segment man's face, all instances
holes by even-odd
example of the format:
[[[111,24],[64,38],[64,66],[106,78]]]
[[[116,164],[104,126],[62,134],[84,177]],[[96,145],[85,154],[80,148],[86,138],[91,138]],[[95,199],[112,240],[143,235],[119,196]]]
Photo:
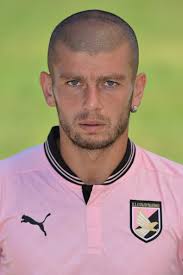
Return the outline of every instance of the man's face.
[[[57,54],[58,58],[56,63],[53,68],[53,77],[52,81],[53,95],[57,109],[61,128],[62,128],[62,136],[69,139],[75,144],[80,147],[91,150],[105,148],[112,144],[127,131],[128,124],[134,86],[132,74],[132,69],[130,63],[130,51],[127,44],[123,44],[120,48],[115,49],[110,52],[101,52],[97,54],[91,55],[85,52],[75,52],[62,45],[57,45]]]

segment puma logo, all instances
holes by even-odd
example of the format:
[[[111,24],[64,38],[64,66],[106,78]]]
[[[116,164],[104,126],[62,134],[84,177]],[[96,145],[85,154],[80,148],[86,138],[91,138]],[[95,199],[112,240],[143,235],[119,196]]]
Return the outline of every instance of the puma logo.
[[[45,230],[44,231],[44,226],[43,224],[47,218],[47,217],[51,215],[51,213],[47,214],[45,218],[42,222],[38,222],[36,221],[32,218],[28,216],[24,215],[22,217],[21,223],[23,222],[32,224],[33,225],[38,225],[41,230],[45,235],[46,237],[47,235],[47,234]]]

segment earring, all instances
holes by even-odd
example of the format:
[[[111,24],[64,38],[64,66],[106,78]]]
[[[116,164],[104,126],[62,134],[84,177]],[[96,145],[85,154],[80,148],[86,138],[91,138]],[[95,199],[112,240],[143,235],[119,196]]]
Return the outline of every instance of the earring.
[[[134,105],[134,106],[131,107],[130,111],[133,113],[137,112],[138,107]]]

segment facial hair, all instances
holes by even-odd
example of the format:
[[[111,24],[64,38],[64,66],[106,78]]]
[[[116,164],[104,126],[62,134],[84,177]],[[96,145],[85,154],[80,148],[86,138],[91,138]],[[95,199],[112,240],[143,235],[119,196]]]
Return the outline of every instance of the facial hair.
[[[99,113],[95,112],[84,111],[76,115],[72,124],[68,123],[58,106],[57,102],[56,101],[56,106],[58,114],[60,124],[61,128],[73,144],[83,149],[90,150],[97,150],[104,149],[110,146],[124,133],[127,128],[129,123],[131,103],[132,101],[132,96],[131,96],[129,101],[127,107],[123,109],[119,115],[117,122],[114,126],[112,125],[111,120],[107,117],[105,117]],[[76,122],[87,119],[91,119],[99,121],[104,122],[105,126],[107,125],[108,126],[108,130],[104,137],[101,139],[95,140],[91,137],[86,137],[82,135],[83,134],[76,130],[74,126]]]

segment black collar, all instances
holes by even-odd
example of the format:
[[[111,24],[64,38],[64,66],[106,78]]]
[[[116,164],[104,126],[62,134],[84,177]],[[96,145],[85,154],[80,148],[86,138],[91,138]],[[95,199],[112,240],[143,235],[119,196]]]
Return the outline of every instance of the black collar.
[[[56,126],[51,129],[47,140],[44,144],[45,153],[48,159],[48,160],[54,169],[63,177],[67,180],[71,182],[79,185],[83,185],[84,184],[80,179],[68,166],[63,159],[60,153],[57,145],[57,141],[60,137],[59,130],[59,128],[60,127]],[[134,143],[129,140],[131,139],[128,139],[127,148],[125,154],[123,158],[119,164],[108,178],[103,184],[110,184],[122,177],[129,169],[134,161],[136,150]]]

